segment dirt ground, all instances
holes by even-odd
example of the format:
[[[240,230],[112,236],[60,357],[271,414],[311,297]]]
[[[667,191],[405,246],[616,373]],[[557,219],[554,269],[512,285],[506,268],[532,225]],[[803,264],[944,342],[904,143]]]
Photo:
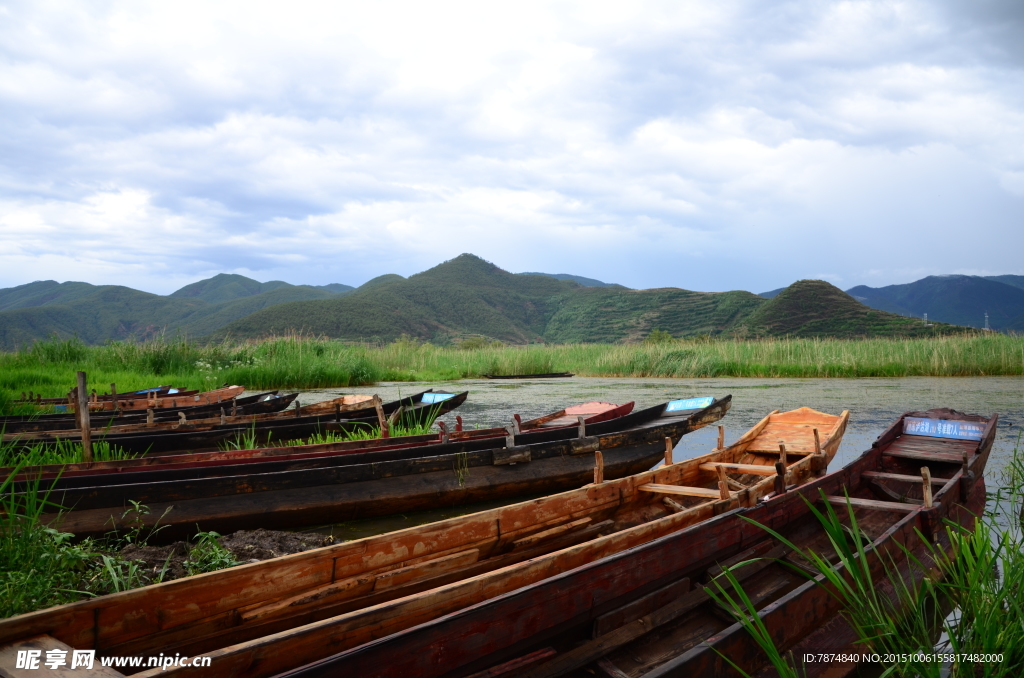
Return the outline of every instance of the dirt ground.
[[[296,533],[262,529],[243,530],[218,538],[218,542],[229,551],[241,563],[256,562],[325,546],[335,542],[332,536],[312,533]],[[185,563],[194,544],[182,541],[162,546],[149,546],[129,545],[118,553],[125,560],[143,561],[146,575],[154,580],[165,567],[164,581],[186,576]]]

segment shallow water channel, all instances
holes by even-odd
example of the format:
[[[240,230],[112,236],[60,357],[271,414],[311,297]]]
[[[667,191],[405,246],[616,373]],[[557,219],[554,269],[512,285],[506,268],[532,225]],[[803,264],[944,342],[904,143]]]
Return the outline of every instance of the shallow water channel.
[[[858,457],[887,426],[905,411],[945,407],[981,415],[1000,414],[999,429],[985,476],[991,490],[1000,484],[1002,471],[1011,456],[1024,422],[1024,377],[820,379],[683,379],[585,378],[575,377],[566,379],[506,380],[466,380],[447,382],[424,382],[380,383],[374,386],[302,392],[299,399],[307,404],[349,393],[377,394],[386,401],[431,388],[456,392],[470,391],[466,404],[443,418],[454,425],[455,414],[461,415],[467,427],[505,426],[516,412],[524,419],[539,416],[573,404],[596,400],[617,403],[635,401],[637,409],[680,398],[733,395],[732,409],[720,423],[725,426],[727,444],[732,442],[772,410],[789,410],[804,406],[834,414],[850,409],[850,420],[843,442],[830,468],[838,468]],[[331,532],[337,539],[353,539],[498,506],[510,501],[434,509],[421,513],[363,520],[315,529],[319,532]],[[674,451],[676,461],[704,454],[716,445],[717,430],[713,425],[685,436]]]

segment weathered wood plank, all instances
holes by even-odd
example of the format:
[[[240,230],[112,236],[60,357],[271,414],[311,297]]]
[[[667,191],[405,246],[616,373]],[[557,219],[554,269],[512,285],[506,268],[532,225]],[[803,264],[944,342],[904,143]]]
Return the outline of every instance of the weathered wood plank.
[[[705,497],[719,499],[719,490],[705,488],[647,483],[636,488],[641,491],[652,492],[664,494],[674,494],[686,496]]]
[[[849,503],[851,506],[875,510],[909,513],[920,509],[921,505],[894,502],[890,502],[853,497],[827,496],[826,498],[829,503],[840,506],[845,506]]]

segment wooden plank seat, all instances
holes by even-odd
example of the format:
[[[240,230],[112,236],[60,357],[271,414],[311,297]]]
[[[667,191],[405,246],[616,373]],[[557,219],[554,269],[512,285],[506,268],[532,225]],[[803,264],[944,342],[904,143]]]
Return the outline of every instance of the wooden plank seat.
[[[883,452],[883,456],[897,458],[924,461],[928,461],[957,464],[962,463],[963,456],[954,454],[925,451],[899,450],[894,450],[891,448]]]
[[[773,476],[777,473],[774,466],[752,464],[748,464],[721,462],[712,462],[699,465],[699,469],[706,471],[717,472],[717,467],[722,467],[731,472],[755,475]]]
[[[844,506],[848,503],[854,507],[893,512],[912,512],[923,507],[919,504],[912,504],[897,502],[890,502],[853,497],[835,496],[826,496],[827,501],[833,505]]]
[[[910,475],[882,472],[867,471],[861,474],[863,478],[879,480],[892,480],[916,483],[922,483],[922,477]],[[952,479],[932,477],[931,484],[936,485],[944,485]]]
[[[647,483],[637,487],[638,490],[665,494],[673,494],[685,496],[703,497],[715,499],[720,499],[720,490],[698,487],[670,485],[651,483]]]

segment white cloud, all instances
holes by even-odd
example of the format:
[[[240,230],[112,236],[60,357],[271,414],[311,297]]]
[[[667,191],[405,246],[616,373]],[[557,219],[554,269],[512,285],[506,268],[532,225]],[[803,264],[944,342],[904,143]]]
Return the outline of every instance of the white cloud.
[[[1024,200],[1024,83],[1022,61],[1002,33],[1009,12],[911,1],[817,3],[797,1],[767,6],[749,2],[705,3],[290,3],[10,3],[0,35],[0,287],[45,277],[125,284],[161,292],[221,270],[296,282],[357,284],[387,271],[410,274],[468,250],[510,269],[567,271],[634,286],[770,289],[802,277],[823,276],[843,284],[906,282],[909,276],[964,270],[1019,272]],[[998,240],[1000,249],[948,246],[965,238]]]

